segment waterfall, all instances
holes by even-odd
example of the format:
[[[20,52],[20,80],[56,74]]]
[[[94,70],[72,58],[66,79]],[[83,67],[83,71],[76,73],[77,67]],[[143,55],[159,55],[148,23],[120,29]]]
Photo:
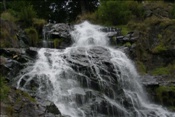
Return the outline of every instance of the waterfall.
[[[51,43],[53,42],[49,41],[50,37],[50,29],[52,26],[52,24],[50,23],[45,25],[44,26],[42,30],[42,36],[43,38],[42,43],[42,47],[47,48],[51,47]]]
[[[45,48],[41,48],[38,52],[38,58],[32,67],[30,66],[23,70],[22,74],[17,77],[17,87],[28,92],[49,100],[53,102],[59,109],[63,116],[78,117],[175,117],[175,114],[168,111],[164,108],[158,105],[150,103],[139,81],[139,76],[132,62],[125,54],[122,50],[109,47],[107,35],[105,33],[100,31],[101,26],[91,24],[86,21],[80,24],[74,26],[75,30],[71,32],[72,38],[74,40],[74,44],[72,46],[62,50]]]

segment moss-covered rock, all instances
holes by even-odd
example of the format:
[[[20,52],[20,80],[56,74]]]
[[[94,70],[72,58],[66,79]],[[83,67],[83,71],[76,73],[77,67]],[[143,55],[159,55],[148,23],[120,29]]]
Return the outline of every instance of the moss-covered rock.
[[[0,113],[1,115],[5,115],[9,117],[30,117],[32,116],[37,117],[41,117],[46,116],[55,117],[60,115],[60,113],[56,106],[52,103],[47,103],[50,105],[45,105],[45,106],[37,102],[37,100],[36,100],[27,93],[25,92],[11,87],[9,92],[8,94],[8,98],[7,96],[6,101],[2,101],[1,104],[1,109]],[[54,111],[52,110],[49,109],[54,109]]]
[[[173,110],[174,112],[175,110],[175,86],[158,86],[160,87],[156,88],[155,92],[156,94],[156,98],[157,102],[161,104],[162,105],[169,107],[168,108]]]
[[[173,78],[172,72],[169,72],[169,69],[168,66],[174,64],[175,56],[175,47],[174,49],[175,41],[175,32],[174,34],[175,26],[175,21],[174,19],[164,18],[163,18],[152,17],[148,18],[141,23],[131,23],[127,25],[133,30],[136,30],[140,32],[139,38],[136,43],[136,46],[133,53],[135,57],[134,59],[141,62],[145,65],[147,72],[146,70],[147,73],[163,75],[165,74],[167,75],[171,75]],[[172,68],[170,71],[175,71],[175,70],[172,66]],[[140,27],[143,25],[145,27]]]
[[[59,48],[60,46],[63,41],[64,40],[60,38],[60,39],[57,38],[53,40],[54,46],[54,48]]]

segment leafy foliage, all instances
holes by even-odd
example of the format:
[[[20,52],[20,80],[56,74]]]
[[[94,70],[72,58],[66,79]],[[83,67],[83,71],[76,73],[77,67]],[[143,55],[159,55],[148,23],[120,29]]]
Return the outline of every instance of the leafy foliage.
[[[26,6],[21,9],[19,15],[20,20],[22,20],[25,24],[26,25],[31,25],[32,23],[32,19],[36,17],[36,12],[34,10],[32,5],[28,5],[30,6]]]
[[[4,20],[9,20],[7,21],[15,22],[17,20],[10,12],[6,11],[1,14],[1,18]]]
[[[131,14],[131,13],[128,6],[126,1],[105,1],[103,2],[102,2],[98,9],[97,14],[99,20],[103,23],[107,23],[109,25],[114,25],[125,24],[129,21]]]

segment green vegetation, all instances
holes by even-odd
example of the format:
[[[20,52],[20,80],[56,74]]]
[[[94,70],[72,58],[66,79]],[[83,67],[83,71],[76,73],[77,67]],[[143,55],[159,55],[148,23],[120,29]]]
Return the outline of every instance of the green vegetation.
[[[5,29],[6,30],[1,30],[0,37],[1,40],[0,41],[1,45],[0,46],[3,47],[10,47],[11,44],[10,43],[8,40],[4,40],[6,39],[4,38],[9,39],[10,35],[8,31]]]
[[[1,17],[3,20],[7,20],[13,22],[15,22],[17,19],[8,11],[4,11],[6,12],[1,13]]]
[[[170,73],[167,67],[159,67],[161,68],[157,68],[152,71],[152,74],[155,75],[168,75]]]
[[[152,52],[155,53],[160,53],[167,50],[166,46],[163,44],[161,43],[159,44],[152,49]]]
[[[140,61],[137,61],[136,64],[138,70],[141,74],[145,74],[147,72],[146,69],[145,65]]]
[[[60,45],[63,40],[61,39],[57,39],[57,38],[53,40],[54,44],[54,48],[56,48]]]
[[[8,94],[10,90],[9,86],[8,86],[6,81],[5,78],[0,75],[0,91],[1,89],[0,96],[0,100],[3,101],[6,99],[7,99]]]
[[[36,46],[39,41],[38,37],[38,33],[36,29],[34,27],[30,27],[30,28],[25,29],[25,31],[28,36],[30,40],[30,45],[32,46]]]
[[[128,42],[123,45],[123,46],[127,47],[131,47],[131,43],[129,42]]]
[[[33,18],[33,26],[37,28],[38,29],[43,28],[43,27],[47,22],[43,19]]]
[[[159,67],[153,70],[152,69],[152,74],[155,75],[172,75],[172,78],[175,74],[175,64],[170,64],[165,67]]]
[[[130,30],[127,25],[118,25],[115,27],[120,28],[121,28],[121,32],[123,36],[124,35],[128,34],[128,33]]]
[[[167,106],[169,107],[167,108],[174,110],[175,108],[175,104],[174,106],[175,102],[175,87],[173,86],[161,86],[157,88],[156,89],[156,93],[157,101],[161,103],[162,105]]]
[[[21,103],[22,102],[22,98],[25,98],[32,102],[36,102],[37,101],[33,98],[27,93],[23,91],[19,90],[15,90],[16,95],[17,97],[16,96],[16,101],[17,103]]]
[[[36,16],[36,12],[34,10],[32,5],[28,5],[30,6],[25,6],[21,8],[19,15],[20,20],[24,22],[26,24],[24,25],[31,26],[32,24],[33,17],[34,19]]]
[[[97,11],[97,17],[100,22],[104,24],[111,25],[127,24],[127,23],[130,19],[131,13],[127,4],[126,5],[126,1],[103,1],[99,7]]]

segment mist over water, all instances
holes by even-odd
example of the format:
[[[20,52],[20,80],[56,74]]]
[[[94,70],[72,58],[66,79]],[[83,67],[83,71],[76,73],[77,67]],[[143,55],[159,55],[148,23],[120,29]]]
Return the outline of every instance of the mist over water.
[[[109,47],[108,43],[109,39],[107,37],[106,33],[100,31],[101,26],[91,24],[86,21],[80,24],[74,26],[75,30],[71,32],[72,38],[74,41],[74,45],[63,50],[54,49],[42,48],[38,51],[38,58],[33,66],[30,66],[24,70],[24,74],[21,74],[18,78],[17,87],[26,91],[34,93],[39,96],[47,99],[55,103],[58,108],[63,116],[78,117],[175,117],[174,113],[169,112],[161,106],[150,103],[138,79],[139,76],[131,60],[120,50]],[[32,82],[38,84],[38,85],[31,87]]]

